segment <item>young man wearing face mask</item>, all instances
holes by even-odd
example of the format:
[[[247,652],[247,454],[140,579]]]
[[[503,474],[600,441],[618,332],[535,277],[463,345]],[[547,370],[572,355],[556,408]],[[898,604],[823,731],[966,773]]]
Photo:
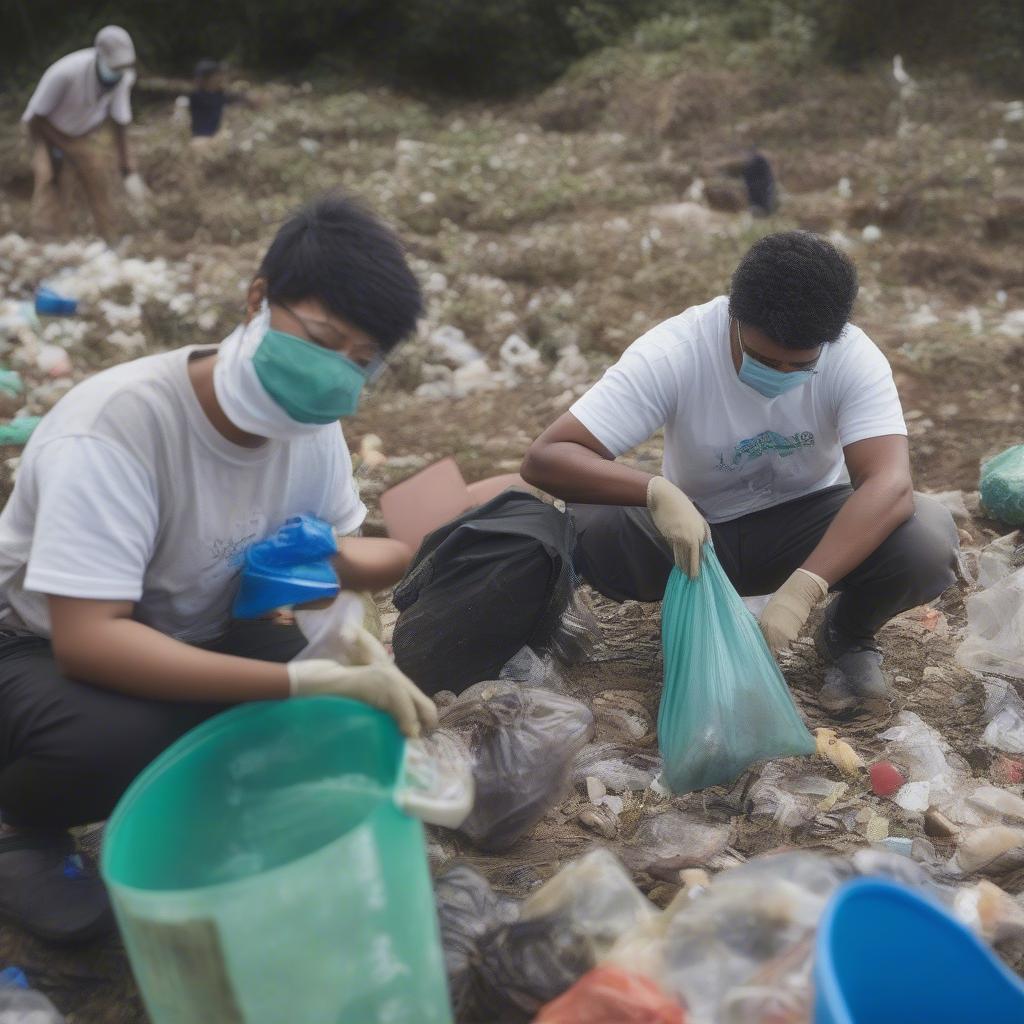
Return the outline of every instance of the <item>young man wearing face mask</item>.
[[[135,49],[129,33],[117,26],[106,26],[97,33],[94,47],[83,49],[61,58],[44,73],[21,118],[30,135],[34,181],[32,204],[32,228],[41,237],[65,234],[69,231],[68,172],[74,172],[85,194],[98,232],[109,243],[115,238],[104,156],[93,135],[109,119],[113,127],[119,166],[128,194],[137,198],[146,190],[136,171],[128,146],[127,127],[132,121],[130,97],[135,78]]]
[[[667,320],[636,341],[594,386],[532,444],[521,473],[530,482],[572,503],[578,534],[576,570],[598,590],[616,600],[660,601],[673,563],[692,577],[699,573],[702,544],[711,539],[718,558],[741,595],[772,595],[760,618],[771,651],[777,653],[795,639],[815,606],[836,590],[815,640],[824,658],[838,669],[851,692],[863,698],[883,696],[886,688],[874,634],[894,614],[932,599],[954,582],[958,536],[950,515],[937,501],[913,493],[905,424],[891,371],[884,356],[863,331],[848,322],[857,292],[856,268],[848,257],[822,238],[806,232],[784,232],[763,237],[745,254],[733,276],[730,293]],[[663,428],[665,435],[662,475],[654,476],[614,460]]]
[[[233,622],[230,613],[238,585],[238,554],[298,513],[310,513],[331,524],[341,538],[335,566],[345,590],[377,590],[401,577],[410,553],[394,541],[349,536],[365,518],[338,419],[355,413],[361,392],[384,358],[413,330],[421,308],[420,290],[396,238],[376,218],[342,197],[325,197],[302,209],[278,231],[249,290],[244,324],[217,347],[198,345],[143,358],[100,373],[71,390],[46,417],[26,448],[16,485],[0,521],[0,914],[54,941],[84,938],[110,922],[103,885],[74,858],[68,826],[104,819],[135,775],[177,737],[226,706],[248,701],[333,693],[366,701],[392,714],[409,736],[436,722],[435,707],[396,669],[379,643],[361,629],[351,635],[346,666],[328,659],[288,663],[306,644],[298,629],[268,620]]]

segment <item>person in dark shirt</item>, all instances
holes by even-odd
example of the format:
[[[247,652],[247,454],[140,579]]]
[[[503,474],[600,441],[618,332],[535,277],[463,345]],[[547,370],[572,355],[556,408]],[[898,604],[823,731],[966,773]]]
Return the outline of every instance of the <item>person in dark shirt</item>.
[[[778,209],[778,197],[776,183],[772,168],[767,158],[757,150],[752,148],[742,166],[741,172],[747,191],[750,210],[755,216],[768,216]]]
[[[207,138],[215,136],[220,129],[224,107],[229,103],[240,102],[248,102],[245,95],[227,92],[224,87],[224,67],[217,61],[205,59],[197,63],[195,71],[195,88],[189,96],[189,106],[191,121],[191,130],[193,138]]]

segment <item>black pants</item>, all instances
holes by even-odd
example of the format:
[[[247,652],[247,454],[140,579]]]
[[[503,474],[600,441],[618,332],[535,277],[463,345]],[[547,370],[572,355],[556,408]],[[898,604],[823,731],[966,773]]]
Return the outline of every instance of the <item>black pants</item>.
[[[226,708],[224,704],[162,701],[133,697],[68,678],[58,669],[48,640],[26,632],[0,629],[0,815],[10,824],[57,829],[106,819],[133,778],[169,745],[192,728]],[[287,662],[307,644],[297,627],[277,625],[267,620],[237,621],[222,638],[202,646],[211,651],[275,662]]]
[[[955,582],[959,543],[957,530],[948,509],[926,495],[915,495],[915,515],[892,533],[872,555],[832,588],[840,593],[833,621],[842,635],[854,642],[869,641],[883,624],[901,611],[932,600]],[[837,486],[761,511],[711,526],[716,555],[736,589],[744,596],[771,594],[809,556],[852,491],[849,486]],[[570,505],[577,526],[576,573],[612,600],[661,601],[673,562],[672,553],[645,508],[613,506]]]

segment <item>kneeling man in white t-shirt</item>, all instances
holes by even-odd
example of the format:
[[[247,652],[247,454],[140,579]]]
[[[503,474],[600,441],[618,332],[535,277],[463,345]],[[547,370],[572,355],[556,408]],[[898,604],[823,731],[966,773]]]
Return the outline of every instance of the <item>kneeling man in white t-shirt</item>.
[[[521,473],[529,481],[570,503],[578,528],[576,571],[600,592],[616,600],[660,601],[673,563],[693,577],[700,572],[701,546],[708,537],[733,584],[744,595],[773,594],[760,618],[764,636],[776,654],[795,639],[815,606],[836,590],[816,639],[819,650],[841,673],[849,689],[864,698],[882,696],[886,689],[874,634],[898,612],[933,599],[954,582],[958,537],[951,515],[937,501],[913,493],[905,422],[888,361],[867,335],[849,321],[858,287],[853,261],[829,242],[811,233],[795,231],[765,236],[748,251],[734,273],[729,294],[688,309],[638,338],[594,386],[532,444]],[[614,460],[664,428],[663,475],[653,476]]]
[[[353,537],[365,517],[339,419],[353,414],[366,383],[383,360],[416,326],[422,295],[396,237],[372,215],[343,197],[329,196],[307,205],[281,227],[249,288],[244,323],[218,346],[199,344],[139,359],[101,372],[73,388],[44,419],[25,450],[16,486],[0,518],[0,915],[52,941],[83,939],[113,924],[104,886],[76,852],[68,827],[103,820],[136,774],[179,736],[225,707],[248,701],[331,694],[362,700],[391,713],[408,735],[436,722],[435,706],[395,667],[376,638],[355,629],[339,659],[290,660],[307,644],[297,627],[268,620],[231,621],[239,581],[238,555],[300,512],[325,520],[340,538],[334,562],[343,589],[378,590],[400,578],[412,553],[393,540]]]

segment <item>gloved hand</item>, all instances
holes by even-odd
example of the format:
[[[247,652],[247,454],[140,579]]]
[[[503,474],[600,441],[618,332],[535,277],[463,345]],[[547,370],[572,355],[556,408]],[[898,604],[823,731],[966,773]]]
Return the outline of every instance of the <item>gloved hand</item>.
[[[287,666],[292,698],[328,694],[342,696],[361,701],[390,714],[396,721],[402,733],[411,738],[419,736],[422,730],[432,730],[437,725],[437,711],[433,701],[419,690],[393,663],[382,645],[363,628],[358,626],[348,637],[347,652],[354,664],[344,665],[331,659],[292,660]]]
[[[771,598],[761,614],[760,625],[767,644],[774,655],[785,649],[798,635],[810,614],[811,610],[827,596],[829,587],[823,578],[805,569],[798,568]]]
[[[124,177],[123,182],[125,190],[129,198],[135,203],[140,204],[145,202],[149,198],[150,192],[140,175],[136,172],[131,172]]]
[[[696,578],[700,570],[702,546],[711,537],[709,525],[687,496],[677,487],[663,477],[653,477],[649,482],[647,492],[647,506],[658,529],[672,547],[676,566],[691,578]]]

